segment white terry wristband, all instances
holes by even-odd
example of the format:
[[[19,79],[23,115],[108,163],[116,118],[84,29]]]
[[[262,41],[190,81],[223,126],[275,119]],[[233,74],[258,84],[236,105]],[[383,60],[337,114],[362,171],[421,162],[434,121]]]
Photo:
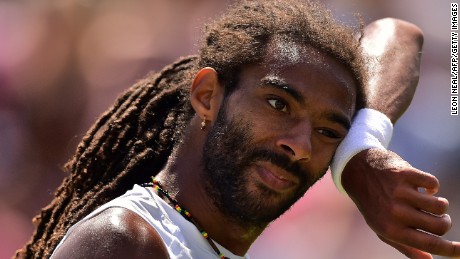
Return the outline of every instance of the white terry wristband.
[[[384,114],[376,110],[365,108],[358,111],[354,119],[351,127],[348,133],[337,149],[330,167],[334,183],[339,191],[346,194],[341,182],[342,172],[349,160],[355,155],[361,151],[372,148],[386,149],[390,142],[393,130],[393,126],[390,119]]]

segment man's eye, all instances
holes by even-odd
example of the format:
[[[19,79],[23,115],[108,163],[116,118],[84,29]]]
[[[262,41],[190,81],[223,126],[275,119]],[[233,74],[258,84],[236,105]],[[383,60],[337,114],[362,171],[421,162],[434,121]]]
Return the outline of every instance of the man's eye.
[[[277,110],[284,112],[287,112],[287,105],[282,101],[278,99],[272,98],[273,99],[268,99],[269,104],[274,108]]]
[[[339,139],[342,137],[339,134],[332,130],[326,129],[319,129],[318,132],[323,135],[329,138],[335,139]]]

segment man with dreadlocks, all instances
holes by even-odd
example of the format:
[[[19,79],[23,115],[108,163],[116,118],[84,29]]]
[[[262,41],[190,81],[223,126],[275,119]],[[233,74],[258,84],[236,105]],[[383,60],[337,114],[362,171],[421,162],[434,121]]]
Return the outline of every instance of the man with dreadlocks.
[[[447,200],[432,196],[440,186],[434,177],[411,167],[396,155],[382,148],[389,138],[383,111],[394,124],[408,106],[415,90],[422,36],[417,28],[401,21],[383,20],[367,26],[360,43],[353,38],[354,30],[335,21],[327,10],[314,3],[289,0],[245,1],[235,6],[224,16],[209,26],[199,56],[183,58],[155,74],[137,83],[119,98],[111,109],[104,113],[85,136],[67,167],[71,174],[58,189],[51,204],[35,219],[38,225],[34,237],[17,257],[55,258],[242,258],[267,225],[282,214],[324,175],[337,149],[332,168],[337,185],[344,188],[360,209],[369,224],[381,239],[412,258],[432,258],[426,251],[448,256],[460,256],[460,245],[438,237],[448,231],[451,223],[446,211]],[[361,57],[362,50],[371,57],[377,57],[378,63]],[[418,187],[425,188],[427,192],[417,192]],[[366,73],[372,75],[372,80],[366,80]]]

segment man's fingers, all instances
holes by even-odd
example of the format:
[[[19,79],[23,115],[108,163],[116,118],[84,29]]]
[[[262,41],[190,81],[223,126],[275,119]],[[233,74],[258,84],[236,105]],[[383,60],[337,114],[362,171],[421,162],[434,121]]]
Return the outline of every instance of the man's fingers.
[[[418,191],[410,188],[406,188],[399,191],[399,197],[415,208],[423,211],[431,213],[437,215],[442,215],[446,213],[449,207],[449,203],[447,199],[441,197],[437,197],[430,195],[426,193],[421,193]]]
[[[409,228],[417,229],[440,236],[443,235],[449,231],[452,225],[451,219],[449,215],[445,214],[441,215],[435,215],[422,211],[416,209],[406,204],[400,204],[392,207],[388,212],[393,219],[397,222],[398,221]],[[396,229],[386,229],[388,230],[392,230],[394,235],[398,235]]]
[[[408,226],[409,226],[415,229],[419,229],[436,235],[441,236],[448,232],[451,229],[452,225],[451,219],[449,215],[445,214],[441,216],[437,216],[423,212],[419,212],[418,215],[413,218],[408,222]]]
[[[395,242],[402,243],[427,252],[438,255],[442,256],[451,257],[460,257],[460,242],[449,241],[437,236],[417,230],[408,228],[405,232],[404,230],[399,237],[400,240],[395,240]]]
[[[432,175],[416,169],[396,155],[390,151],[383,151],[375,149],[371,149],[366,152],[358,153],[365,157],[368,164],[363,166],[359,164],[359,160],[351,160],[345,169],[343,176],[352,171],[350,165],[354,165],[354,169],[360,171],[371,171],[357,181],[346,181],[346,178],[342,178],[342,183],[361,211],[369,225],[379,236],[385,242],[411,258],[429,259],[433,258],[427,253],[450,257],[460,257],[460,243],[446,240],[439,236],[446,233],[451,227],[451,219],[446,213],[449,204],[446,199],[433,196],[439,189],[439,181]],[[424,192],[418,190],[423,188]],[[364,174],[355,174],[360,176]]]
[[[407,246],[394,242],[383,237],[379,235],[377,236],[384,242],[393,247],[403,254],[409,258],[414,259],[433,259],[432,255],[423,251]]]
[[[414,168],[410,168],[412,169],[407,169],[403,171],[409,183],[416,189],[420,188],[424,188],[428,194],[433,195],[438,192],[440,185],[438,179],[433,175],[419,170]]]

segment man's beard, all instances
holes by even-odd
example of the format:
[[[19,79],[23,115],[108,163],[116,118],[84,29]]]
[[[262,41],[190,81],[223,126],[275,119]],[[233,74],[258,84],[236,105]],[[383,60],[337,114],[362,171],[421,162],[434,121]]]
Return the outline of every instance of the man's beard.
[[[320,172],[303,172],[298,162],[294,162],[284,154],[277,153],[263,147],[258,147],[252,143],[253,137],[251,130],[251,122],[241,119],[227,119],[225,103],[220,110],[217,118],[206,139],[203,150],[204,173],[202,177],[206,190],[217,208],[224,214],[241,225],[261,228],[265,228],[269,223],[276,219],[291,207],[297,200],[301,198],[310,187],[325,174],[327,167]],[[299,182],[291,192],[281,194],[258,182],[251,181],[254,177],[255,170],[249,170],[254,162],[268,161],[298,178]]]

